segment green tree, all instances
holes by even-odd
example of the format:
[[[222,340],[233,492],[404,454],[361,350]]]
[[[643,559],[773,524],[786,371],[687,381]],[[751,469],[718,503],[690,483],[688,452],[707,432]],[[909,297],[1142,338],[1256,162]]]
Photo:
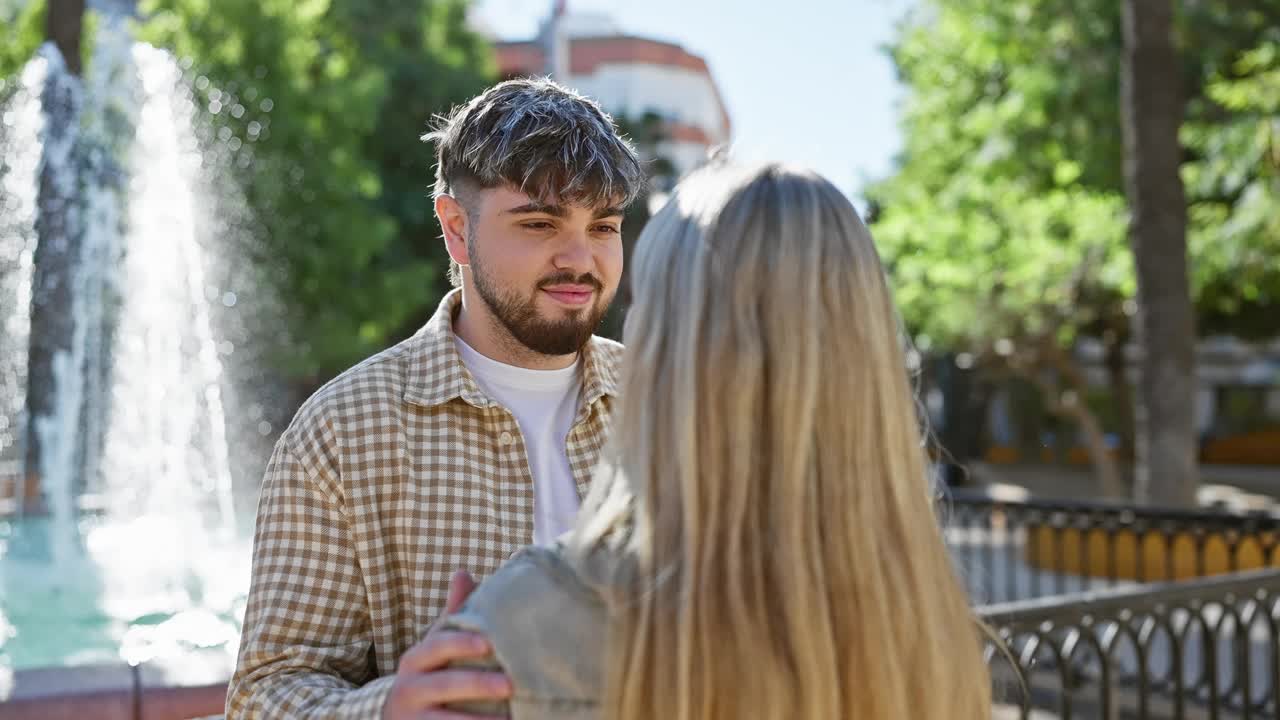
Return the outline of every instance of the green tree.
[[[905,112],[905,149],[895,176],[871,189],[871,198],[880,209],[874,230],[898,289],[898,300],[919,344],[975,354],[986,371],[1021,376],[1041,389],[1047,408],[1077,424],[1107,493],[1121,493],[1120,472],[1107,449],[1100,422],[1084,400],[1087,387],[1071,352],[1080,336],[1097,332],[1118,346],[1128,336],[1123,301],[1133,294],[1131,262],[1124,250],[1124,207],[1120,186],[1116,61],[1095,48],[1118,46],[1118,29],[1101,17],[1102,2],[1086,2],[1078,13],[1053,14],[1067,3],[957,0],[929,3],[905,27],[892,53],[902,79],[911,90]]]
[[[1199,288],[1198,325],[1213,331],[1228,332],[1245,338],[1274,339],[1280,327],[1275,318],[1276,305],[1280,302],[1280,265],[1274,261],[1280,254],[1280,128],[1275,119],[1280,116],[1280,19],[1274,31],[1255,47],[1237,55],[1235,61],[1210,71],[1202,97],[1193,102],[1192,109],[1199,117],[1183,127],[1183,142],[1194,159],[1182,167],[1192,201],[1190,245],[1197,262],[1193,267],[1193,284]]]
[[[0,3],[0,80],[7,80],[17,75],[25,64],[32,58],[45,38],[45,0],[32,0],[26,3]]]
[[[496,78],[496,67],[488,42],[468,29],[466,22],[467,3],[456,0],[370,3],[347,0],[334,6],[333,20],[337,28],[351,27],[362,60],[385,68],[389,98],[379,106],[374,130],[364,138],[363,153],[377,165],[380,181],[379,208],[396,221],[397,239],[385,261],[389,267],[418,266],[423,272],[414,285],[405,288],[400,298],[419,297],[418,305],[405,315],[409,322],[384,320],[376,313],[361,320],[377,325],[377,335],[397,340],[415,332],[435,311],[439,299],[450,289],[447,278],[448,258],[433,210],[434,148],[418,141],[433,117],[474,96]]]
[[[295,344],[281,359],[289,373],[311,385],[383,347],[443,294],[447,261],[435,233],[429,193],[431,178],[431,149],[417,141],[433,115],[479,91],[492,76],[491,50],[465,26],[465,1],[449,0],[144,0],[140,36],[190,60],[201,102],[220,115],[224,131],[215,138],[235,153],[238,166],[253,169],[240,176],[265,244],[264,275],[283,275],[282,294],[289,302]]]
[[[925,345],[972,353],[989,373],[1015,373],[1040,386],[1048,407],[1076,423],[1109,492],[1120,492],[1120,470],[1110,458],[1097,416],[1083,400],[1086,389],[1075,352],[1083,336],[1104,341],[1121,418],[1129,415],[1122,349],[1129,337],[1136,281],[1125,239],[1127,212],[1123,191],[1119,73],[1123,49],[1119,5],[1105,0],[924,0],[902,26],[890,52],[908,92],[903,121],[905,145],[895,175],[868,190],[877,217],[873,229],[890,268],[909,327]],[[1257,235],[1227,233],[1233,222],[1256,228],[1245,221],[1249,207],[1234,188],[1250,185],[1265,174],[1228,140],[1232,132],[1256,154],[1268,147],[1260,134],[1266,107],[1231,108],[1221,97],[1230,82],[1240,82],[1242,57],[1264,45],[1277,25],[1258,12],[1229,12],[1228,2],[1187,3],[1178,25],[1189,103],[1183,138],[1190,161],[1182,169],[1188,180],[1193,290],[1207,331],[1234,331],[1248,306],[1233,280],[1242,272],[1258,278],[1257,298],[1274,312],[1278,285],[1271,271],[1249,270]],[[1265,82],[1262,70],[1250,70],[1252,81]],[[1231,129],[1238,122],[1256,130]]]

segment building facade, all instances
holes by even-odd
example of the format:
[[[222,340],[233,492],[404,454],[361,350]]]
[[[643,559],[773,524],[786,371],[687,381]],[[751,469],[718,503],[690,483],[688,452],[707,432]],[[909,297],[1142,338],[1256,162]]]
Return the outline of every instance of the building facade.
[[[538,37],[525,41],[500,41],[495,43],[499,71],[504,78],[546,75],[598,101],[611,115],[635,123],[648,116],[659,119],[659,141],[651,151],[655,156],[665,158],[675,167],[675,177],[665,179],[671,182],[703,163],[712,149],[730,142],[731,122],[723,99],[705,60],[674,43],[623,33],[606,15],[565,12],[560,3],[542,26]]]

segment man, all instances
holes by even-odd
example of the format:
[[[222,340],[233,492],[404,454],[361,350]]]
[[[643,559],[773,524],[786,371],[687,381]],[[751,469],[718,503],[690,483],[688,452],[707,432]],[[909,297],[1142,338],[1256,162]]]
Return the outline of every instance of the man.
[[[480,636],[428,631],[434,621],[460,604],[473,582],[459,568],[487,575],[524,544],[548,541],[569,527],[601,447],[614,399],[620,345],[591,335],[616,291],[622,268],[621,215],[642,189],[643,173],[635,153],[596,104],[543,79],[500,83],[456,111],[426,138],[437,143],[435,207],[449,254],[454,289],[416,336],[348,370],[308,399],[278,442],[265,475],[257,520],[251,585],[237,670],[228,691],[227,718],[455,717],[441,707],[459,701],[503,699],[511,690],[503,675],[442,668],[489,653]]]

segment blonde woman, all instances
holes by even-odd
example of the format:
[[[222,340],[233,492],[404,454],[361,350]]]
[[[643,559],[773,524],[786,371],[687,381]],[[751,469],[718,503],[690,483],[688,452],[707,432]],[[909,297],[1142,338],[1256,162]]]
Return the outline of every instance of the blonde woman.
[[[501,706],[458,708],[530,719],[680,720],[919,718],[973,720],[990,718],[990,690],[977,625],[950,563],[931,505],[924,454],[893,302],[876,249],[850,202],[829,182],[810,172],[772,165],[754,169],[712,167],[690,176],[638,241],[633,268],[634,303],[626,322],[621,409],[614,415],[613,442],[576,529],[555,546],[526,549],[480,587],[447,625],[486,634],[494,648],[491,662],[509,673],[515,694]]]

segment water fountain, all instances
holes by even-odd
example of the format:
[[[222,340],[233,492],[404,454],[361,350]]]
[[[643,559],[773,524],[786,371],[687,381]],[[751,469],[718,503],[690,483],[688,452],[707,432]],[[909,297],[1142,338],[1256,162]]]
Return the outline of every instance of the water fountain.
[[[133,663],[205,649],[226,658],[234,649],[248,578],[248,532],[256,481],[282,406],[280,387],[264,374],[254,344],[271,332],[259,321],[276,314],[275,305],[244,259],[249,213],[233,182],[239,145],[218,123],[217,110],[199,102],[181,63],[165,51],[132,41],[125,12],[105,13],[83,81],[68,72],[55,46],[47,44],[18,77],[0,81],[0,405],[0,487],[8,480],[10,501],[0,517],[0,669],[124,659]]]

